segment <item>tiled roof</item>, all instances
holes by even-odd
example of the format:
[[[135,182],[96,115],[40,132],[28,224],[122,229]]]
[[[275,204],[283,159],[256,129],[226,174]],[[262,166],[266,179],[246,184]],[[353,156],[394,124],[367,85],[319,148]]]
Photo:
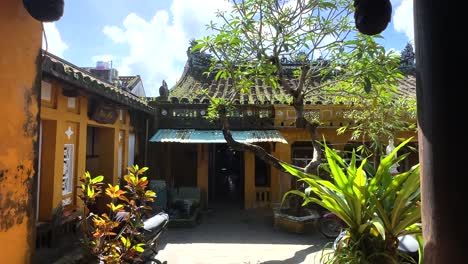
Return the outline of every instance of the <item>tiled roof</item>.
[[[129,92],[122,89],[93,75],[89,72],[75,65],[56,56],[44,51],[43,55],[42,68],[44,74],[60,79],[68,83],[73,89],[81,89],[91,93],[96,94],[112,101],[140,110],[150,113],[154,112],[153,108],[148,105],[147,102]]]
[[[121,81],[123,87],[124,87],[129,90],[132,90],[134,87],[138,82],[140,80],[140,76],[138,75],[134,76],[119,76],[119,80]]]
[[[168,100],[172,102],[189,103],[209,103],[209,97],[222,98],[231,98],[230,92],[232,87],[231,81],[223,80],[216,81],[212,78],[208,78],[197,73],[193,74],[187,66],[180,80],[170,91]],[[292,98],[280,85],[276,90],[269,86],[263,85],[262,81],[258,80],[255,86],[250,88],[250,93],[237,95],[234,98],[234,103],[241,104],[290,104]],[[416,83],[414,75],[409,74],[399,81],[397,87],[399,91],[398,94],[407,97],[415,97],[416,91]],[[305,98],[305,104],[331,104],[332,100],[323,91],[321,94],[317,93],[310,95]],[[286,80],[291,83],[294,88],[299,80],[293,79]],[[205,90],[207,94],[201,92]]]
[[[196,77],[188,75],[170,91],[169,99],[174,101],[176,97],[180,103],[205,103],[209,102],[208,96],[218,98],[230,98],[229,90],[230,92],[232,87],[231,81],[223,80],[216,81],[214,80],[197,80]],[[272,87],[263,85],[260,79],[258,80],[255,86],[251,87],[250,93],[244,94],[237,94],[234,98],[234,102],[238,104],[288,104],[292,97],[286,93],[284,89],[273,89]],[[208,95],[202,93],[203,90],[207,90]]]
[[[397,85],[398,91],[397,93],[402,96],[407,97],[416,97],[416,78],[414,74],[415,73],[409,73],[405,75],[405,78],[399,80],[399,84]]]

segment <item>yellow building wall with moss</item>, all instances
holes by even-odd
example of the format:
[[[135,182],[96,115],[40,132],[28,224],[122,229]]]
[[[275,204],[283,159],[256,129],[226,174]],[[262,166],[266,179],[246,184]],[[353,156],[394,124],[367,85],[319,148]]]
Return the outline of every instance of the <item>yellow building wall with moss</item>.
[[[2,125],[0,132],[0,240],[2,256],[0,263],[29,263],[34,247],[34,217],[35,191],[36,157],[37,132],[38,96],[40,75],[41,33],[41,24],[30,16],[23,6],[23,1],[15,0],[1,0],[0,5],[0,34],[3,38],[0,42],[0,49],[3,53],[0,57],[0,118]]]

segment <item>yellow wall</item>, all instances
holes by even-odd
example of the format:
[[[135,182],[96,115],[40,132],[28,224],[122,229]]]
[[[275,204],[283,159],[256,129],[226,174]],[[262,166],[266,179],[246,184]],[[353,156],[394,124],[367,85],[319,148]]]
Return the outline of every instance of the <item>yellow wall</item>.
[[[74,144],[74,186],[78,186],[80,178],[88,168],[86,168],[86,154],[87,126],[93,126],[99,128],[97,151],[100,155],[98,168],[92,168],[96,176],[100,174],[105,175],[105,181],[109,183],[118,184],[117,170],[119,145],[122,145],[122,175],[125,175],[128,156],[128,136],[130,127],[128,111],[124,110],[122,119],[118,118],[114,124],[100,124],[88,118],[88,95],[82,94],[74,99],[74,108],[68,97],[62,94],[62,83],[58,80],[45,79],[42,83],[41,118],[45,123],[54,122],[56,129],[56,133],[51,135],[53,128],[47,128],[43,130],[42,155],[41,159],[53,165],[53,170],[46,166],[41,166],[40,190],[49,190],[49,192],[40,192],[39,220],[50,220],[54,208],[61,204],[64,199],[72,198],[72,205],[82,206],[75,191],[72,195],[62,195],[63,160],[64,150],[64,144]],[[69,127],[73,132],[69,139],[66,133]],[[46,86],[50,87],[50,93],[46,93]],[[51,145],[55,145],[53,153],[51,151]]]
[[[0,132],[0,250],[2,254],[0,263],[30,263],[30,259],[34,246],[35,199],[33,195],[36,191],[34,184],[34,178],[36,174],[36,147],[35,143],[38,137],[37,122],[38,107],[37,96],[39,89],[39,70],[38,59],[40,55],[41,41],[41,24],[33,19],[23,7],[23,1],[15,0],[1,0],[0,5],[0,34],[2,38],[0,42],[1,55],[0,60],[0,118],[2,125]]]

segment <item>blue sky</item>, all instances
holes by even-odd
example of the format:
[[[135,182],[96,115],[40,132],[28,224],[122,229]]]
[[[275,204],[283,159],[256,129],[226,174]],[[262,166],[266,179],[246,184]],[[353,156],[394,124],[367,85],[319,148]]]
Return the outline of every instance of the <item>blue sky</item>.
[[[171,88],[180,77],[187,58],[186,53],[190,39],[199,38],[206,34],[205,25],[214,18],[214,12],[219,9],[227,9],[227,3],[222,0],[66,0],[64,16],[57,22],[44,24],[47,38],[47,47],[49,51],[79,66],[94,66],[97,60],[112,61],[114,67],[118,69],[120,75],[141,75],[148,96],[157,96],[159,87],[164,79]],[[384,38],[381,42],[386,48],[398,51],[402,50],[408,41],[413,42],[412,0],[392,0],[393,10],[391,23],[382,34]]]

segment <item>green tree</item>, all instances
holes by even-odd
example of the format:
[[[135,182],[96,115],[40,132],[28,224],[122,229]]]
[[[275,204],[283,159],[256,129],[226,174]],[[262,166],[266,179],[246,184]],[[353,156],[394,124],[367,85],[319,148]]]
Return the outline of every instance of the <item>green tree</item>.
[[[357,33],[351,23],[352,8],[350,1],[338,0],[322,0],[318,1],[298,0],[292,1],[282,0],[231,0],[232,8],[231,12],[220,12],[216,14],[222,23],[211,22],[207,28],[215,33],[198,40],[191,51],[209,52],[212,56],[211,61],[210,74],[215,75],[215,79],[231,79],[232,87],[226,99],[212,98],[209,116],[221,121],[225,138],[234,149],[253,152],[261,159],[280,170],[285,171],[283,167],[279,165],[280,161],[257,145],[237,142],[233,139],[229,129],[228,115],[231,101],[240,93],[248,93],[257,80],[261,79],[265,85],[275,88],[281,87],[289,94],[291,103],[296,111],[296,127],[308,130],[314,149],[313,159],[305,168],[299,168],[306,172],[314,172],[321,161],[321,151],[316,141],[316,129],[321,123],[306,116],[304,110],[304,101],[309,96],[332,96],[343,103],[354,103],[364,97],[372,106],[361,104],[363,111],[369,115],[376,112],[377,107],[388,109],[389,104],[398,110],[406,104],[394,104],[395,84],[402,76],[398,68],[399,57],[386,51],[371,37]],[[379,118],[362,118],[353,135],[363,135],[378,125]],[[295,69],[285,68],[282,61],[294,61]],[[371,139],[380,138],[382,133],[371,130]],[[399,119],[395,118],[397,127],[401,127]],[[292,78],[298,82],[288,82]],[[388,125],[380,129],[386,131]]]

